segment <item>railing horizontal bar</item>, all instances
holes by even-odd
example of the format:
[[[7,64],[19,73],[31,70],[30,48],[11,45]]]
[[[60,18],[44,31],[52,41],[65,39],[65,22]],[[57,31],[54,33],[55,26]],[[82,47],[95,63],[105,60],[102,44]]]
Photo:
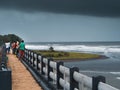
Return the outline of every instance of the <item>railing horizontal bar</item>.
[[[60,65],[60,67],[59,68],[61,73],[64,74],[68,75],[69,77],[70,73],[70,69],[64,66]]]
[[[37,61],[34,61],[35,67],[37,65]]]
[[[47,70],[44,66],[43,71],[46,75],[47,74]]]
[[[111,86],[112,85],[110,85],[100,82],[98,86],[98,90],[120,90],[116,88]]]
[[[49,74],[51,78],[55,81],[57,81],[56,73],[55,75],[53,72],[49,72],[51,73]]]
[[[80,89],[74,88],[74,90],[78,90]]]
[[[47,58],[43,58],[43,62],[46,64],[48,64],[48,59]]]
[[[92,88],[92,78],[87,76],[75,71],[73,74],[73,78],[78,82],[80,83],[84,83],[84,85],[88,86],[86,87]]]
[[[61,78],[60,78],[59,82],[60,84],[64,89],[65,90],[70,90],[70,83]]]
[[[50,66],[54,69],[58,68],[57,67],[57,63],[53,61],[50,61]]]
[[[39,55],[38,54],[38,59],[41,60],[41,56]]]
[[[40,64],[39,62],[38,67],[41,68],[41,63]]]
[[[34,57],[37,58],[37,54],[35,53],[34,52]]]

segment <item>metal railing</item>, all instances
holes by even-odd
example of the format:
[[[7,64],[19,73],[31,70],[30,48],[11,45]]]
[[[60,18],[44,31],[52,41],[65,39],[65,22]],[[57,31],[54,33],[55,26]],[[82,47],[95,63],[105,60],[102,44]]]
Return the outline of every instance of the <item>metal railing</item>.
[[[28,63],[33,69],[34,67],[35,72],[39,73],[38,74],[43,76],[48,83],[49,83],[55,87],[55,90],[120,90],[116,88],[109,85],[105,83],[105,77],[101,76],[93,77],[89,77],[80,73],[79,74],[79,69],[77,67],[73,67],[71,68],[65,67],[63,62],[56,62],[51,59],[52,58],[47,59],[47,58],[39,54],[32,52],[34,51],[28,50],[26,48],[25,52],[24,61]]]

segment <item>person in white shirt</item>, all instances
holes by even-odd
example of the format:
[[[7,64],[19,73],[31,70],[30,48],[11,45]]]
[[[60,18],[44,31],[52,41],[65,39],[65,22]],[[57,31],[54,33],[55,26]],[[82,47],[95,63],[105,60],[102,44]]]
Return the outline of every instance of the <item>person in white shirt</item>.
[[[10,53],[10,42],[7,42],[5,43],[6,47],[6,53]]]

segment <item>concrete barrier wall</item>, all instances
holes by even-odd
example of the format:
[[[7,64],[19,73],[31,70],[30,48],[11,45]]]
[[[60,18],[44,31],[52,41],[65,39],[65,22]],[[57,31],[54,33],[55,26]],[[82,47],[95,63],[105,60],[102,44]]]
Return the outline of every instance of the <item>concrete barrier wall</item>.
[[[11,71],[8,67],[7,69],[7,62],[6,49],[5,45],[4,44],[1,48],[1,55],[2,53],[1,57],[0,68],[0,90],[12,90],[12,84],[11,75]]]
[[[9,69],[7,70],[0,70],[0,90],[12,90],[12,85],[11,74],[11,70]]]

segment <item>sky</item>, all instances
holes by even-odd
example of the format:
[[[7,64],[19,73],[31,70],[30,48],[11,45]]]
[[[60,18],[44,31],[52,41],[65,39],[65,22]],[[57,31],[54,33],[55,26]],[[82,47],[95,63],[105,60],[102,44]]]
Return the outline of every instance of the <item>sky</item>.
[[[15,34],[19,36],[25,40],[25,42],[48,42],[55,41],[53,42],[70,41],[120,41],[120,0],[1,0],[0,3],[0,34],[4,35],[5,34]]]

